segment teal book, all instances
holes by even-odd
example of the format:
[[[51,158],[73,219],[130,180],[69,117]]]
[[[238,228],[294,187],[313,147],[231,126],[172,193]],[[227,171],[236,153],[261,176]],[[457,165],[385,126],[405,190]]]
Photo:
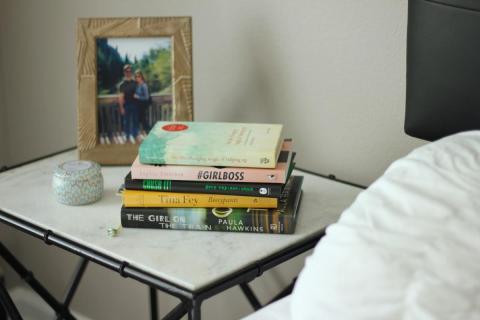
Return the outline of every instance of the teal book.
[[[282,125],[278,124],[230,123],[184,122],[161,122],[157,122],[139,148],[139,161],[144,164],[209,166],[232,167],[275,168],[277,159],[282,145]]]

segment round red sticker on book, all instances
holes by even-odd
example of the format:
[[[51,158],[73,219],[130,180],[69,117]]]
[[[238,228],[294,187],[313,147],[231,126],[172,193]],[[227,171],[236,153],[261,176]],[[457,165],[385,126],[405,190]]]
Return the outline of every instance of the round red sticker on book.
[[[188,129],[188,126],[183,124],[169,124],[162,127],[162,129],[166,131],[182,131]]]

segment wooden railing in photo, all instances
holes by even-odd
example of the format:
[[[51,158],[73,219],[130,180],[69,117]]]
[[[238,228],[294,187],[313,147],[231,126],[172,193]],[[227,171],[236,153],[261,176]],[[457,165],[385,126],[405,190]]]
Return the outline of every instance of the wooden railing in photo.
[[[97,104],[99,136],[100,144],[120,143],[124,143],[124,136],[125,136],[123,128],[123,114],[121,116],[117,93],[110,95],[101,95],[97,97]],[[151,128],[157,121],[168,121],[172,120],[173,114],[173,104],[172,95],[156,94],[151,95],[151,103],[146,110],[147,122]]]

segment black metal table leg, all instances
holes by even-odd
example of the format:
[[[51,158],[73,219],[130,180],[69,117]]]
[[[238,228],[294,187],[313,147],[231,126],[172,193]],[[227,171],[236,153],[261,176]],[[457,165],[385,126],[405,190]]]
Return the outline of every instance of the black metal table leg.
[[[258,299],[250,287],[247,283],[241,283],[240,286],[243,292],[247,298],[252,307],[255,311],[256,311],[263,307],[262,306]]]
[[[64,319],[71,320],[75,320],[75,319],[69,310],[64,308],[64,307],[43,285],[34,277],[33,273],[26,269],[24,265],[20,263],[12,253],[0,242],[0,255],[12,268],[44,301],[59,315]]]
[[[273,299],[269,301],[266,305],[268,305],[281,299],[291,294],[295,285],[297,278],[295,277],[289,285],[276,295]]]
[[[11,320],[21,320],[22,318],[19,313],[10,296],[2,283],[0,283],[0,303],[3,307],[7,314]]]
[[[194,297],[190,303],[190,308],[188,314],[188,320],[200,320],[201,318],[201,305],[202,301],[200,299],[196,298],[196,300]]]
[[[188,302],[184,301],[183,301],[179,304],[166,315],[161,319],[164,320],[178,320],[182,318],[187,313],[189,309],[189,305]]]
[[[0,318],[1,320],[5,320],[7,316],[5,309],[3,307],[1,302],[0,304]],[[5,281],[4,278],[3,273],[0,273],[0,285],[5,285]],[[0,167],[0,171],[1,173],[1,169]],[[0,271],[1,272],[1,269]]]
[[[81,258],[80,262],[79,262],[75,271],[73,277],[64,297],[63,304],[65,308],[69,308],[69,306],[77,289],[79,284],[86,269],[89,261],[85,258]]]
[[[150,286],[149,288],[150,308],[150,312],[151,320],[158,320],[158,306],[157,291],[155,287]]]
[[[7,315],[6,312],[1,303],[0,304],[0,319],[3,320],[7,319]]]

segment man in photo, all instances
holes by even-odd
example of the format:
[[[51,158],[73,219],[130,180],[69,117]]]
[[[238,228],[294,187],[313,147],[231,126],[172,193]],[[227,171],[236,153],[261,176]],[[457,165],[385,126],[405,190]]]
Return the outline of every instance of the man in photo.
[[[136,143],[136,138],[138,134],[139,120],[139,116],[138,109],[136,105],[134,96],[136,91],[137,83],[133,77],[131,65],[127,64],[123,67],[124,78],[119,87],[119,100],[120,112],[123,116],[124,121],[124,131],[129,142],[133,144]]]

